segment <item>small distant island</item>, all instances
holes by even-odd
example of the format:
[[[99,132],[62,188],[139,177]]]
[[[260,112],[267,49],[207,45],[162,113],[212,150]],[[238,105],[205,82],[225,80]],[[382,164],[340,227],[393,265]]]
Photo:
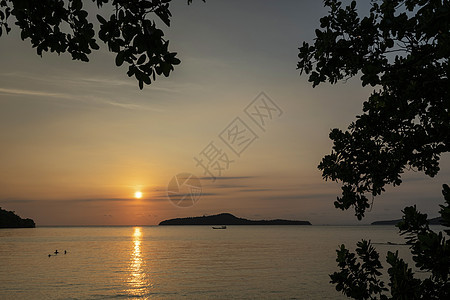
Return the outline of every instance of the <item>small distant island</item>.
[[[36,227],[35,223],[32,219],[26,218],[28,219],[23,219],[17,215],[12,211],[8,211],[1,208],[0,209],[0,228],[34,228]]]
[[[159,225],[310,225],[312,224],[308,221],[282,220],[283,219],[267,220],[250,220],[242,218],[239,218],[229,213],[222,213],[220,214],[207,216],[197,217],[178,218],[166,220],[159,223]]]
[[[371,225],[396,225],[402,220],[400,219],[395,219],[397,220],[392,220],[378,221],[372,222]],[[432,225],[441,225],[442,217],[435,217],[437,218],[428,219],[429,224]]]

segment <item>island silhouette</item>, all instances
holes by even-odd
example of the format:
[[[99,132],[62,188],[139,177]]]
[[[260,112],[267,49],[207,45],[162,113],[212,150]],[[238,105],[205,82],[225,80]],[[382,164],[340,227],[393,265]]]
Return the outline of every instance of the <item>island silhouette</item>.
[[[281,219],[267,220],[250,220],[242,218],[239,218],[229,213],[221,213],[221,214],[205,216],[198,217],[194,217],[178,218],[165,220],[159,223],[159,225],[311,225],[310,221],[285,220]]]
[[[390,220],[376,221],[371,223],[371,225],[397,225],[403,219],[396,219],[394,220]],[[429,225],[442,225],[442,217],[434,217],[436,218],[428,219]]]
[[[32,219],[26,218],[28,219],[23,219],[17,215],[16,215],[14,211],[9,211],[5,210],[0,207],[0,228],[34,228],[36,227],[35,223]]]

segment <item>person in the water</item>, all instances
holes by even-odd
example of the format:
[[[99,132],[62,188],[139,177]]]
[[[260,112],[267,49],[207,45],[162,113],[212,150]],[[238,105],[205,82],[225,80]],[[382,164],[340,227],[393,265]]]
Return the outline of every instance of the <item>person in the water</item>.
[[[58,250],[57,251],[56,249],[54,253],[55,255],[59,253]]]

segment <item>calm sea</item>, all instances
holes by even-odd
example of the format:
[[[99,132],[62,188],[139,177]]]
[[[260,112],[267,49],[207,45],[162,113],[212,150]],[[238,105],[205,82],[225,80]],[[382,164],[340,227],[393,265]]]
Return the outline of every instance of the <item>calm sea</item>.
[[[384,259],[386,251],[399,249],[401,253],[407,253],[407,246],[388,246],[387,242],[402,243],[403,239],[397,235],[396,227],[389,226],[230,226],[225,230],[214,230],[208,226],[182,226],[166,227],[151,226],[147,227],[68,227],[25,229],[0,229],[0,299],[221,299],[346,299],[329,284],[329,274],[337,270],[335,259],[337,246],[343,243],[353,249],[356,242],[365,238],[381,244],[376,246]],[[57,249],[60,253],[48,258]]]

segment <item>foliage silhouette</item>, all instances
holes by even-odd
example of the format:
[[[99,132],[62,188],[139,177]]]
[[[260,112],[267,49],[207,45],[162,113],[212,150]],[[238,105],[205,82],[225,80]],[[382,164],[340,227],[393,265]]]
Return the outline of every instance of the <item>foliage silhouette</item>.
[[[316,38],[312,46],[305,42],[299,50],[298,68],[309,75],[309,81],[315,86],[326,81],[333,83],[361,74],[362,86],[370,85],[375,88],[363,107],[363,112],[344,132],[334,128],[330,134],[333,144],[332,153],[324,157],[319,165],[324,179],[342,182],[342,196],[337,198],[335,206],[343,210],[354,206],[356,218],[361,219],[369,206],[369,199],[381,194],[387,184],[400,185],[402,173],[407,169],[416,169],[432,177],[438,173],[440,154],[450,151],[450,68],[449,64],[450,50],[450,1],[422,1],[416,0],[372,1],[369,15],[361,19],[358,14],[355,1],[344,7],[338,0],[326,0],[325,5],[330,9],[329,14],[320,20],[320,29],[316,29]]]
[[[169,41],[164,39],[164,33],[149,16],[153,15],[160,19],[165,25],[170,26],[171,13],[169,9],[170,0],[138,0],[134,1],[122,0],[93,0],[99,10],[109,3],[112,7],[114,12],[110,15],[96,15],[101,27],[98,33],[98,38],[108,45],[108,50],[116,54],[115,64],[120,67],[125,62],[128,66],[128,77],[135,76],[142,90],[144,83],[148,85],[160,75],[168,76],[180,62],[175,53],[168,50]],[[88,55],[94,50],[99,50],[93,23],[88,20],[88,12],[84,10],[82,0],[41,0],[37,1],[19,0],[0,0],[0,37],[4,32],[9,33],[11,29],[9,22],[10,16],[14,16],[16,20],[15,24],[21,31],[22,40],[30,39],[32,47],[36,48],[37,54],[41,56],[43,52],[70,53],[73,60],[89,61]],[[193,0],[188,0],[189,5]]]
[[[400,230],[400,234],[406,236],[406,242],[410,247],[415,267],[419,269],[425,279],[415,278],[413,271],[404,260],[399,258],[398,251],[394,252],[389,251],[387,255],[387,262],[390,266],[388,270],[390,281],[388,290],[384,282],[380,280],[382,266],[379,258],[379,254],[368,241],[363,240],[357,244],[356,254],[352,253],[342,245],[337,251],[337,260],[340,271],[330,275],[331,282],[336,285],[336,290],[340,291],[347,296],[356,299],[450,299],[450,241],[448,237],[450,233],[450,187],[444,183],[443,190],[445,205],[441,205],[440,213],[443,219],[443,225],[447,227],[445,237],[442,231],[437,233],[430,229],[427,219],[427,215],[419,213],[415,206],[405,207],[403,219],[397,226]],[[390,297],[385,294],[390,291]]]
[[[356,1],[351,1],[350,5],[343,7],[342,2],[335,0],[324,0],[325,6],[329,7],[329,14],[320,20],[320,29],[316,29],[316,38],[312,46],[305,42],[299,50],[298,69],[307,74],[314,87],[328,80],[331,84],[359,75],[363,86],[369,85],[375,88],[363,107],[363,112],[344,132],[334,128],[330,134],[333,144],[333,152],[323,158],[319,166],[324,179],[342,182],[342,196],[336,199],[335,207],[344,210],[354,207],[356,217],[360,220],[370,206],[368,197],[380,195],[388,184],[401,185],[401,174],[407,169],[416,169],[432,177],[439,173],[439,155],[450,151],[450,64],[450,2],[446,0],[393,0],[372,0],[370,14],[361,19],[356,9]],[[401,235],[405,235],[416,267],[429,276],[424,279],[415,278],[413,270],[398,256],[398,252],[388,252],[387,259],[390,283],[388,288],[380,278],[382,266],[377,252],[370,242],[363,240],[357,244],[356,254],[351,252],[342,245],[337,251],[337,260],[340,271],[330,275],[331,281],[346,296],[356,299],[450,299],[450,243],[447,239],[450,231],[446,229],[447,238],[442,232],[433,232],[429,227],[427,215],[419,213],[413,205],[403,210],[404,216],[398,225]],[[443,191],[446,204],[441,206],[440,213],[445,227],[450,227],[450,188],[444,184]]]

